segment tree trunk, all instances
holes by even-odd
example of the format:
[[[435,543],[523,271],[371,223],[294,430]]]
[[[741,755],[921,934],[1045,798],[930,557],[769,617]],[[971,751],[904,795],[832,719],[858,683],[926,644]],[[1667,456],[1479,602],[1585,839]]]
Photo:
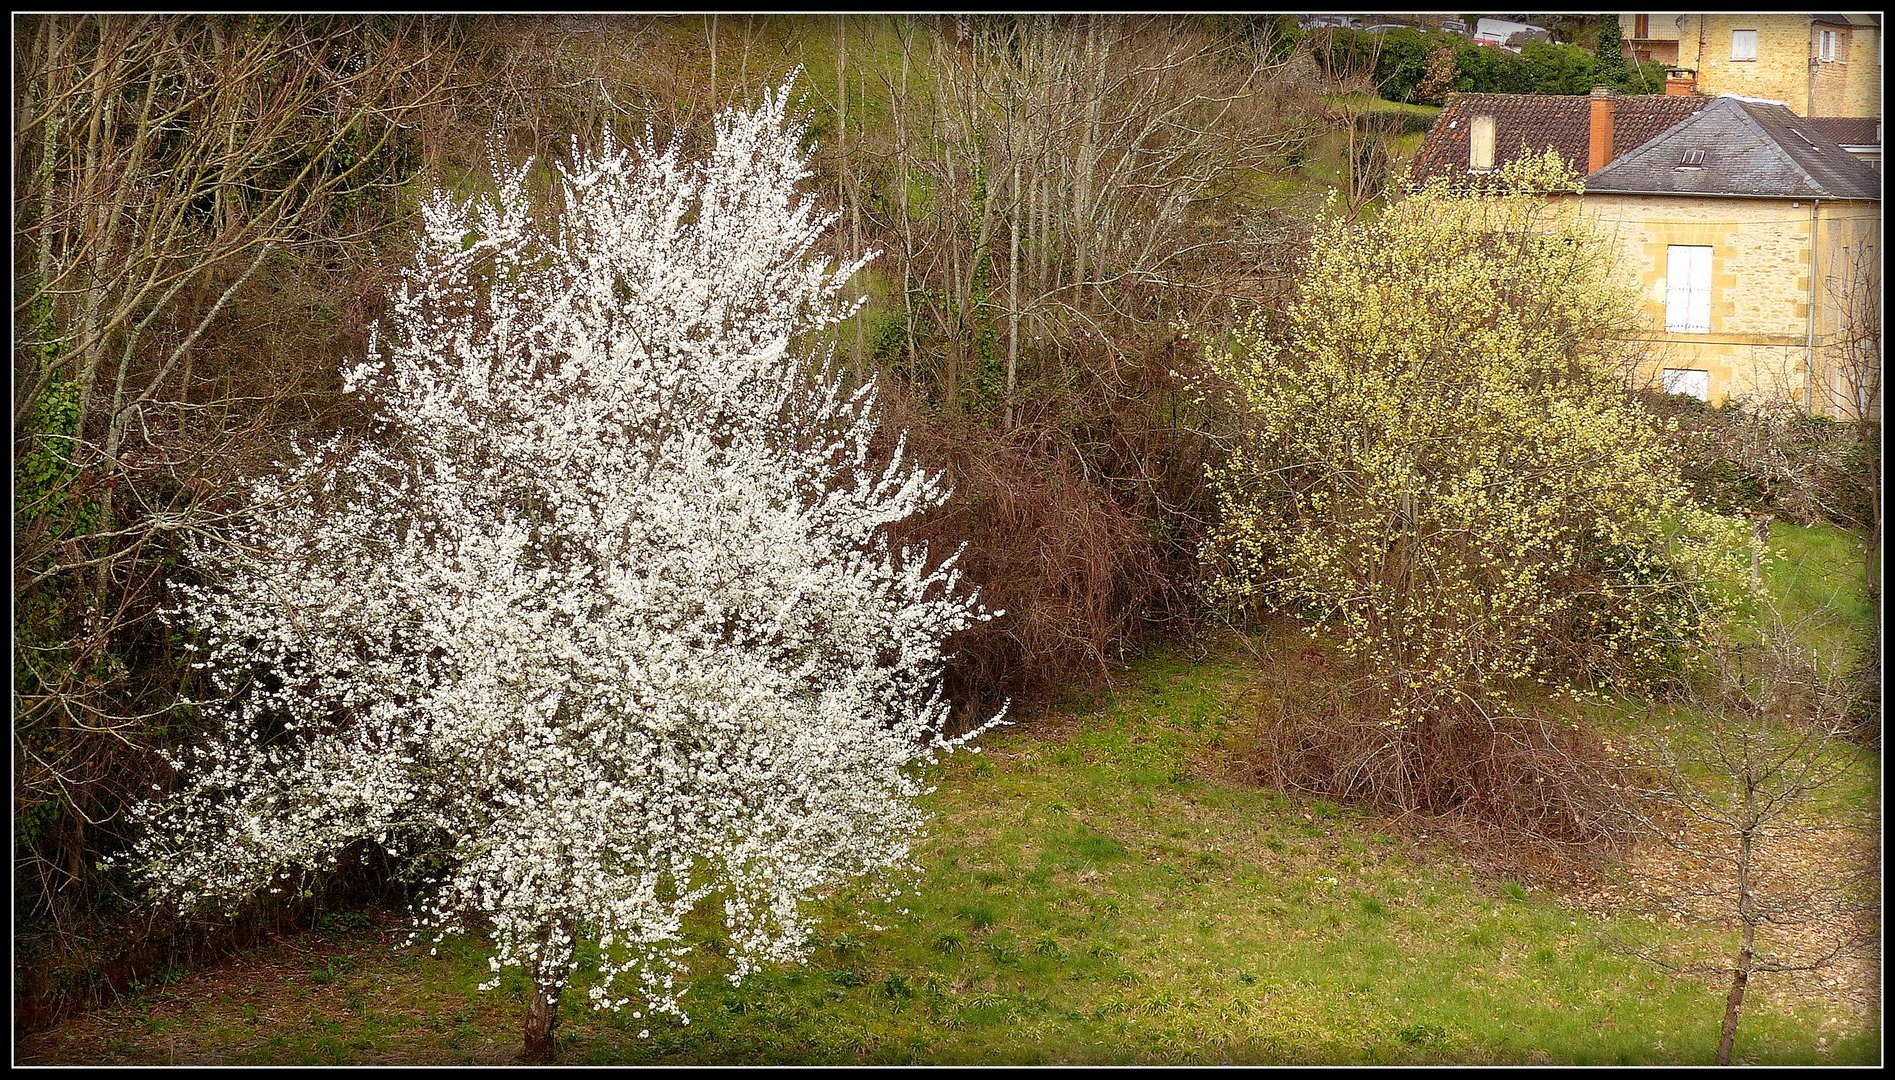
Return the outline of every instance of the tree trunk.
[[[917,365],[916,330],[913,277],[915,250],[913,224],[909,208],[909,185],[910,165],[907,140],[907,104],[909,93],[911,36],[908,16],[899,16],[898,30],[901,44],[901,76],[900,91],[893,103],[897,130],[897,149],[896,186],[903,251],[902,256],[904,332],[908,378],[914,381]]]
[[[1727,1000],[1716,1060],[1718,1065],[1729,1065],[1732,1061],[1735,1034],[1754,956],[1755,925],[1747,922],[1743,932],[1743,941]]]
[[[36,289],[43,291],[54,273],[52,263],[55,205],[54,201],[55,179],[61,144],[60,110],[49,103],[47,117],[44,122],[40,164],[41,202],[36,243]],[[57,20],[49,18],[44,21],[45,60],[48,84],[47,97],[50,103],[59,91],[52,83],[63,46],[57,38]],[[57,319],[55,315],[52,322],[57,326]]]
[[[1882,583],[1879,571],[1879,556],[1882,540],[1883,509],[1881,489],[1882,473],[1880,437],[1882,423],[1877,419],[1871,437],[1866,407],[1859,412],[1856,424],[1864,443],[1864,453],[1870,461],[1869,480],[1870,517],[1864,564],[1866,594],[1872,606],[1871,632],[1872,636],[1870,657],[1875,665],[1875,682],[1879,686],[1883,637],[1881,617],[1882,611]],[[1880,364],[1879,354],[1875,363]]]
[[[838,154],[839,158],[838,189],[839,200],[851,209],[851,257],[860,253],[859,218],[855,213],[855,205],[850,199],[850,180],[848,150],[849,123],[848,118],[848,85],[846,25],[844,16],[838,14],[836,18],[838,118]],[[857,385],[862,382],[863,343],[862,314],[859,310],[851,318],[856,330],[856,347],[851,356],[850,370]],[[859,295],[862,286],[858,283],[854,286]]]
[[[563,989],[563,982],[549,988],[536,980],[531,992],[531,998],[524,1025],[524,1046],[522,1060],[529,1063],[544,1064],[553,1062],[556,1057],[555,1031],[558,1019],[557,1009],[559,997]]]
[[[963,332],[966,308],[962,291],[961,228],[959,216],[949,209],[943,223],[946,228],[949,265],[949,286],[944,292],[943,328],[948,360],[945,384],[945,401],[958,408],[960,375],[964,353]],[[948,84],[937,46],[931,52],[936,80],[936,98],[939,109],[942,136],[939,142],[948,191],[957,200],[959,193],[954,144],[958,132],[951,117],[948,96]]]
[[[849,189],[849,206],[851,229],[851,257],[859,257],[863,251],[860,188],[860,177],[851,174],[847,176]],[[866,303],[863,310],[858,312],[854,318],[855,330],[855,354],[859,365],[866,364],[867,359],[866,340]],[[858,279],[854,285],[859,296],[867,292],[865,281]],[[865,77],[859,64],[855,76],[857,82],[862,82]],[[845,83],[844,91],[846,100],[847,88]],[[858,114],[857,124],[862,122]]]
[[[1083,297],[1088,273],[1089,231],[1092,212],[1092,189],[1096,164],[1094,159],[1102,118],[1104,87],[1099,27],[1100,16],[1095,13],[1087,16],[1086,68],[1091,78],[1074,177],[1070,226],[1074,251],[1073,281],[1075,302]]]
[[[1718,1065],[1729,1065],[1732,1060],[1735,1034],[1754,957],[1756,929],[1759,919],[1756,902],[1752,893],[1750,876],[1755,854],[1755,843],[1760,816],[1757,804],[1757,781],[1747,748],[1744,778],[1745,814],[1738,838],[1738,857],[1737,862],[1738,912],[1742,927],[1741,945],[1726,1006],[1716,1060]]]
[[[1009,88],[1008,133],[1008,153],[1012,160],[1012,175],[1009,193],[1010,221],[1008,288],[1009,292],[1009,337],[1006,379],[1005,429],[1011,431],[1016,425],[1016,396],[1020,338],[1020,298],[1019,293],[1021,218],[1025,208],[1021,195],[1021,154],[1015,125],[1018,84]]]

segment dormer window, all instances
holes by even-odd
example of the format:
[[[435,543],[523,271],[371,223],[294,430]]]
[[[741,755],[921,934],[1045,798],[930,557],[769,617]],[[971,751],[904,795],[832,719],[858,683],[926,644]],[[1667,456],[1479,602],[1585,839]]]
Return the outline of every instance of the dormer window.
[[[1473,119],[1470,132],[1469,157],[1469,170],[1475,172],[1485,172],[1493,170],[1496,141],[1496,123],[1493,115],[1476,115]]]
[[[1701,149],[1694,148],[1684,150],[1678,169],[1699,169],[1703,168],[1705,151]]]

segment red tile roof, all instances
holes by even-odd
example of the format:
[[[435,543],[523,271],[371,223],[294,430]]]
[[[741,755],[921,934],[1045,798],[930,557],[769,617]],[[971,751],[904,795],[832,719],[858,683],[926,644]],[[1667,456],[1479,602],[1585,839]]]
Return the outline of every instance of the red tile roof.
[[[1495,167],[1519,157],[1523,151],[1539,152],[1551,147],[1581,175],[1587,172],[1591,97],[1586,95],[1452,94],[1411,164],[1411,178],[1421,182],[1439,175],[1461,180],[1469,177],[1469,134],[1475,115],[1491,115],[1496,119]],[[1694,95],[1626,95],[1614,97],[1613,158],[1638,147],[1704,107],[1712,99]]]

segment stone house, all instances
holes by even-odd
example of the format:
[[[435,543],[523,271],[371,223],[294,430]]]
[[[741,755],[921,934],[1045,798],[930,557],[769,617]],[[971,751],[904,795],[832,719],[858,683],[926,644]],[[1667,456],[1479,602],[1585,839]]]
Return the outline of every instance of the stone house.
[[[1801,14],[1748,12],[1700,14],[1651,13],[1618,15],[1622,40],[1632,59],[1659,62],[1673,70],[1670,83],[1686,93],[1745,96],[1780,102],[1799,116],[1880,117],[1882,69],[1881,17],[1876,14]]]
[[[1650,386],[1715,402],[1737,397],[1786,399],[1818,414],[1858,416],[1866,404],[1851,401],[1839,357],[1850,330],[1848,313],[1879,298],[1880,175],[1812,124],[1781,105],[1727,97],[1645,95],[1621,98],[1601,89],[1590,96],[1453,95],[1410,167],[1413,179],[1472,180],[1521,155],[1552,149],[1584,177],[1584,190],[1572,203],[1615,239],[1622,272],[1639,290]]]

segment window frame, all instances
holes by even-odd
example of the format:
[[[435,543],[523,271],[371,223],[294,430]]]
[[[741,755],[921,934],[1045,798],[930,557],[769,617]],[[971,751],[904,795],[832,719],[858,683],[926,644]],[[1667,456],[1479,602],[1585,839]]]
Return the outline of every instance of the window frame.
[[[1757,61],[1758,39],[1758,31],[1754,29],[1732,29],[1730,62],[1753,62]],[[1739,45],[1740,41],[1744,42],[1747,46],[1748,55],[1739,55]]]

